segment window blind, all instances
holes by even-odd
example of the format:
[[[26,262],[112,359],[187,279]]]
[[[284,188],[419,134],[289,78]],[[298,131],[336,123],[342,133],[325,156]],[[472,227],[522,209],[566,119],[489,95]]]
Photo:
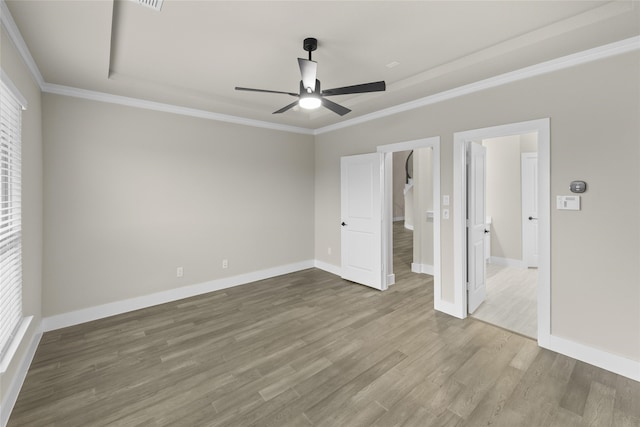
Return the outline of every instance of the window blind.
[[[0,80],[0,361],[5,354],[22,319],[22,263],[21,208],[21,130],[22,106],[16,97],[5,83]]]

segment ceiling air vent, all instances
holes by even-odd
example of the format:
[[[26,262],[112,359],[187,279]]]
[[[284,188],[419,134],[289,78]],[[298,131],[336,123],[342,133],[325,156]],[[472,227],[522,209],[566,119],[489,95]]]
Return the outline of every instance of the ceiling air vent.
[[[163,0],[131,0],[139,4],[153,9],[157,11],[160,11],[163,3]]]

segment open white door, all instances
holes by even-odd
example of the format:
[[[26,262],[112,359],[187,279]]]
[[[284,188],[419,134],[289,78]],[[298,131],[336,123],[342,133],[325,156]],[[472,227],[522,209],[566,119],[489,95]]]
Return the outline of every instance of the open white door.
[[[379,153],[341,157],[341,242],[342,278],[381,290],[386,289],[383,279],[382,246],[382,204],[381,189],[383,162],[383,154]]]
[[[538,267],[539,252],[538,237],[538,157],[537,153],[522,153],[521,174],[522,178],[521,182],[522,188],[522,227],[523,259],[526,267]]]
[[[467,174],[468,183],[467,188],[468,199],[467,204],[467,268],[468,312],[473,313],[485,299],[486,291],[485,233],[486,221],[485,196],[486,188],[486,148],[477,143],[470,143],[468,151],[469,160]]]

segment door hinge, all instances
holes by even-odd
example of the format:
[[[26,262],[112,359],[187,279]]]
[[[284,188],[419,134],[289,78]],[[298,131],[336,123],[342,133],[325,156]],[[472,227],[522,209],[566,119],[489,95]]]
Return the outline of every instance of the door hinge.
[[[471,223],[469,219],[468,220],[467,218],[465,223],[467,228],[470,227]]]
[[[466,282],[466,289],[467,291],[471,290],[470,282]]]

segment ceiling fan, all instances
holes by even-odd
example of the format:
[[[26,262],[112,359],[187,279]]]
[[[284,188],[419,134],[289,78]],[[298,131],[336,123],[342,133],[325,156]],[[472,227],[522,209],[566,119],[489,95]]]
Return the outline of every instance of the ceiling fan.
[[[245,91],[285,94],[298,98],[297,100],[274,112],[273,114],[283,113],[297,105],[306,109],[314,109],[320,107],[321,105],[342,116],[350,112],[351,110],[327,99],[325,97],[329,96],[372,92],[385,91],[386,85],[384,81],[380,81],[336,88],[333,89],[321,90],[320,85],[320,81],[316,79],[317,73],[317,62],[312,60],[312,52],[317,49],[317,39],[313,38],[306,38],[303,42],[303,49],[308,52],[308,59],[298,58],[298,62],[302,78],[299,88],[299,93],[287,92],[239,87],[235,87],[236,90]]]

